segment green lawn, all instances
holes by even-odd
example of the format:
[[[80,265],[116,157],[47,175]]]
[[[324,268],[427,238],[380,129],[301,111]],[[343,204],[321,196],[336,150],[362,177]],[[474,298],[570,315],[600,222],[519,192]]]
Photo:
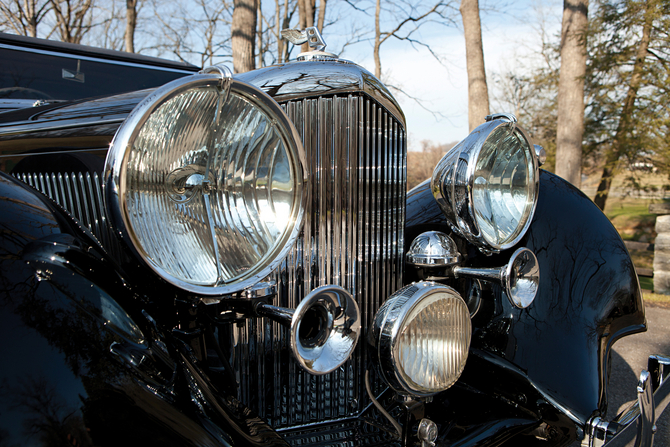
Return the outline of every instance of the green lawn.
[[[653,201],[649,199],[613,198],[608,200],[605,213],[610,220],[617,229],[624,240],[648,242],[652,243],[656,235],[654,230],[656,215],[649,213],[649,206]]]
[[[643,293],[643,298],[646,304],[657,305],[655,306],[670,308],[670,295],[665,295],[653,293]]]
[[[630,176],[630,172],[615,176],[606,206],[605,213],[624,240],[650,243],[654,243],[656,236],[655,227],[656,215],[649,213],[649,205],[665,200],[663,192],[670,182],[666,175],[654,174],[646,174],[634,173],[637,177],[636,181],[645,192],[631,189],[630,184],[625,182],[626,176]],[[645,250],[629,250],[633,262],[638,268],[653,269],[653,251]],[[670,307],[670,296],[645,293],[645,299],[650,302],[667,303]],[[648,277],[640,277],[640,285],[645,290],[653,290],[653,279]],[[654,198],[650,198],[650,191],[655,191]]]

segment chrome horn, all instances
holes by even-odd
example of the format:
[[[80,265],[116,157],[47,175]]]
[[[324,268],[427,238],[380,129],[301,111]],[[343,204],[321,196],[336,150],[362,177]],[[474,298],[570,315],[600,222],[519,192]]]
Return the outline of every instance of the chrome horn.
[[[312,374],[321,375],[329,373],[341,366],[350,356],[356,345],[360,334],[360,313],[357,304],[349,292],[339,286],[331,285],[316,288],[304,298],[295,310],[260,303],[256,307],[256,313],[274,320],[290,328],[290,343],[293,354],[303,369]]]
[[[407,263],[419,268],[436,269],[441,271],[448,276],[459,277],[466,277],[497,282],[501,284],[511,303],[518,308],[526,308],[533,302],[539,287],[539,266],[536,256],[529,248],[520,248],[515,251],[506,265],[495,268],[476,268],[460,266],[461,256],[454,241],[447,235],[441,232],[430,231],[421,234],[414,239],[406,256]]]
[[[539,265],[536,257],[530,249],[526,248],[520,248],[515,251],[507,264],[501,267],[495,268],[484,268],[454,267],[453,272],[456,277],[470,277],[479,279],[492,280],[500,283],[503,287],[511,303],[518,308],[526,308],[532,303],[537,293],[539,286]]]

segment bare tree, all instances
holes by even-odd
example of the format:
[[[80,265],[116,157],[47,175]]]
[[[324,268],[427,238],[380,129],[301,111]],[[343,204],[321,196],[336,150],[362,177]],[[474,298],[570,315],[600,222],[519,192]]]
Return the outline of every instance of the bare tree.
[[[249,71],[255,69],[255,49],[257,18],[257,0],[235,0],[233,13],[231,34],[234,72],[239,73]]]
[[[38,25],[48,13],[51,7],[51,3],[47,0],[8,0],[0,3],[0,11],[2,18],[0,25],[15,32],[16,34],[37,37],[37,29]]]
[[[299,22],[298,28],[303,29],[314,26],[315,8],[315,0],[298,0]],[[301,51],[305,52],[309,51],[309,43],[304,43],[301,47]]]
[[[51,8],[55,16],[56,22],[55,28],[58,32],[61,41],[71,43],[81,43],[83,36],[91,29],[92,23],[92,18],[91,14],[93,5],[93,0],[50,0]]]
[[[275,0],[276,4],[276,14],[275,16],[276,24],[274,36],[277,44],[277,62],[281,63],[288,60],[289,45],[281,38],[281,30],[290,28],[291,19],[294,14],[298,4],[294,3],[292,11],[289,10],[289,0],[284,0],[283,11],[283,15],[281,9],[279,0]]]
[[[128,52],[135,53],[134,41],[135,31],[137,24],[137,0],[126,0],[126,29],[124,38],[125,42],[125,50]]]
[[[582,149],[582,142],[584,130],[584,78],[586,70],[586,33],[588,25],[588,0],[564,0],[561,38],[560,53],[561,61],[558,92],[558,101],[556,163],[556,174],[564,178],[577,187],[581,187]]]
[[[230,30],[232,11],[232,4],[228,2],[219,0],[194,0],[189,3],[182,3],[166,4],[153,2],[153,15],[161,24],[160,33],[151,37],[157,44],[152,49],[156,50],[159,54],[168,52],[182,60],[201,66],[211,65],[215,63],[215,58],[230,58]]]
[[[381,80],[382,70],[380,51],[382,44],[392,37],[401,40],[427,47],[427,46],[418,40],[412,37],[420,28],[422,24],[426,22],[428,18],[434,15],[443,19],[447,19],[445,12],[449,5],[448,2],[437,2],[431,7],[425,8],[422,13],[418,8],[423,5],[413,2],[394,2],[393,5],[396,11],[392,15],[395,19],[396,24],[393,28],[387,31],[383,31],[381,27],[383,7],[381,0],[376,0],[375,7],[375,29],[373,49],[373,55],[375,63],[375,76]],[[383,20],[388,23],[393,20]]]
[[[480,124],[484,122],[485,117],[489,114],[489,101],[484,60],[480,17],[478,0],[461,0],[460,10],[463,22],[464,32],[466,47],[466,60],[468,80],[468,110],[469,130],[471,131]]]
[[[86,37],[86,44],[103,48],[119,50],[124,48],[125,36],[124,38],[125,28],[122,24],[125,20],[124,6],[113,0],[100,0],[96,2],[93,20],[96,24],[95,32],[88,33]]]

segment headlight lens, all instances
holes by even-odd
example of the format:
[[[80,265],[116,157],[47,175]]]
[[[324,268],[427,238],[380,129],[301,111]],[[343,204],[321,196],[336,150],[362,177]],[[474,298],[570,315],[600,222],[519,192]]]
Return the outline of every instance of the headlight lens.
[[[177,80],[160,88],[139,104],[117,132],[106,165],[108,210],[114,224],[143,260],[166,280],[184,289],[205,294],[223,294],[239,290],[257,281],[274,268],[297,235],[303,214],[304,154],[297,133],[277,104],[260,90],[243,83],[218,76],[201,74]]]
[[[464,301],[454,289],[436,283],[423,281],[401,289],[388,299],[376,315],[372,338],[378,353],[380,368],[385,379],[398,392],[422,396],[428,396],[447,389],[457,380],[464,368],[468,353],[471,335],[471,322],[469,312]]]
[[[436,200],[452,224],[454,230],[486,252],[498,252],[514,246],[524,235],[532,219],[537,201],[539,171],[534,149],[525,133],[514,122],[498,119],[479,126],[464,140],[449,151],[435,168],[431,183]]]

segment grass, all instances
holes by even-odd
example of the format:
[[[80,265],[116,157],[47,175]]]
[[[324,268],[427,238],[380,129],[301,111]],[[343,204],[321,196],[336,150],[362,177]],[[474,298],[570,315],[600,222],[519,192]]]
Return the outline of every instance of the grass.
[[[656,215],[649,213],[649,206],[653,201],[649,199],[637,199],[613,197],[608,200],[606,207],[605,213],[610,220],[617,229],[624,240],[651,242],[655,239],[656,234],[654,230],[655,225]]]
[[[624,240],[641,242],[654,243],[656,236],[655,227],[656,215],[649,213],[649,204],[664,200],[668,192],[669,181],[667,175],[636,172],[622,172],[614,178],[605,210],[606,214]],[[639,268],[653,269],[653,251],[643,250],[629,250],[634,265]],[[588,178],[582,186],[587,194],[593,198],[599,179],[599,172],[588,176]],[[670,296],[651,293],[644,293],[645,299],[650,303],[662,305],[670,307]],[[645,290],[653,290],[653,279],[648,277],[639,277],[641,287]],[[631,187],[631,177],[638,186],[638,190]]]
[[[654,252],[647,250],[629,250],[634,265],[638,268],[649,269],[653,269]]]
[[[653,243],[656,237],[655,226],[656,215],[649,213],[649,206],[653,201],[650,199],[636,199],[628,197],[613,197],[608,200],[605,213],[624,240]],[[654,256],[653,251],[645,250],[636,250],[630,249],[629,252],[635,266],[639,268],[652,269]],[[653,290],[653,282],[652,278],[644,277],[640,277],[640,283],[643,289],[649,290]]]
[[[649,305],[661,307],[670,308],[670,296],[661,294],[651,293],[643,293],[643,298],[646,304]]]
[[[639,279],[640,285],[643,290],[648,291],[653,291],[653,278],[640,276]],[[658,295],[661,296],[666,296],[664,295]]]

